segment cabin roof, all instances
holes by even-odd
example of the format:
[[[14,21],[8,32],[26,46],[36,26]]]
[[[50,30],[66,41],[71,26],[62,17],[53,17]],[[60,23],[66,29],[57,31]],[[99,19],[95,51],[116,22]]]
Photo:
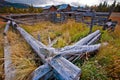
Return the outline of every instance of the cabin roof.
[[[73,7],[75,6],[71,7],[71,10],[74,11],[78,9],[78,7]]]
[[[52,7],[56,8],[57,10],[56,6],[52,5],[50,6],[46,6],[42,9],[50,9]]]
[[[69,4],[64,4],[60,5],[61,6],[57,9],[59,10],[62,10],[67,8]]]
[[[44,7],[42,8],[44,9],[48,9],[52,6],[46,6]]]

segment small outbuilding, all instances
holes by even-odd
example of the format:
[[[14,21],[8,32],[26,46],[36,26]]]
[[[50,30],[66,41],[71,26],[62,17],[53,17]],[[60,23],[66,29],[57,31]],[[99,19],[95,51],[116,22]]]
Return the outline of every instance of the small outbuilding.
[[[43,8],[43,12],[56,12],[57,11],[57,7],[53,5],[51,6],[47,6]]]
[[[63,12],[67,11],[71,11],[71,6],[68,4],[62,4],[62,6],[61,4],[57,10],[59,11],[63,11]]]

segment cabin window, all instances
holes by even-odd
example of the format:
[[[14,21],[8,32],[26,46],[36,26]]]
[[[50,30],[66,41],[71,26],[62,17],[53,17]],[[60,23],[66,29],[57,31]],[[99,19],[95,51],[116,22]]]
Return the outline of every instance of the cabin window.
[[[60,18],[60,13],[57,13],[57,18]]]
[[[69,14],[69,17],[73,16],[71,15],[73,14]]]

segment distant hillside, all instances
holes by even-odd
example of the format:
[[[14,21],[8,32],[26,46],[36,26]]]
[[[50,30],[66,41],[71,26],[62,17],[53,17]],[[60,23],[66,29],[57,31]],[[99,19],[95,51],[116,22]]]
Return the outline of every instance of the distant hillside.
[[[0,7],[9,7],[22,8],[28,8],[29,6],[30,5],[19,3],[11,3],[6,1],[0,0]]]

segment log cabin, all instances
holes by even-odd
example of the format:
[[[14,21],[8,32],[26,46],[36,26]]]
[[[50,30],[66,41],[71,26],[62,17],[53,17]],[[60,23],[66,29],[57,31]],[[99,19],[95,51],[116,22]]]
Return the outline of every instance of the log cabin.
[[[47,6],[43,8],[43,12],[47,12],[45,13],[50,12],[56,12],[57,11],[57,7],[53,5],[51,6]]]

